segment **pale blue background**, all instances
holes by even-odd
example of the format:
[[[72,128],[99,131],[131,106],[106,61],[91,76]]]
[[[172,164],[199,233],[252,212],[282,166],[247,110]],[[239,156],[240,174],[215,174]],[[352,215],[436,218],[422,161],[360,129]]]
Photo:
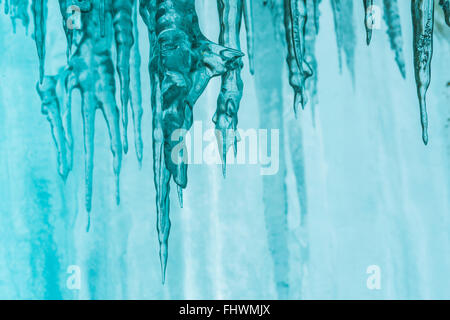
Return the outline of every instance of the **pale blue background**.
[[[238,125],[244,129],[270,126],[281,129],[284,147],[279,175],[262,178],[256,165],[230,167],[225,182],[218,166],[190,166],[184,209],[179,210],[174,193],[171,212],[172,227],[166,285],[162,287],[159,265],[151,152],[151,118],[149,96],[147,35],[144,25],[140,24],[144,107],[143,136],[145,145],[143,167],[139,170],[133,147],[124,159],[121,177],[121,205],[117,207],[114,201],[114,181],[106,125],[101,116],[97,117],[95,145],[94,193],[91,232],[85,233],[87,215],[84,208],[84,174],[81,115],[78,94],[73,104],[73,123],[75,143],[74,169],[65,184],[58,175],[55,151],[48,123],[40,111],[40,101],[34,87],[38,78],[37,53],[32,39],[20,26],[14,36],[8,16],[0,15],[0,298],[102,299],[139,298],[162,299],[196,299],[357,298],[450,298],[450,194],[450,91],[449,32],[436,34],[432,81],[429,93],[430,144],[426,148],[421,141],[419,111],[412,69],[412,37],[409,1],[400,0],[407,72],[407,80],[401,78],[390,49],[385,26],[375,31],[370,48],[365,46],[362,1],[355,1],[355,22],[357,35],[354,89],[347,70],[339,74],[333,19],[329,2],[323,1],[320,33],[317,44],[317,58],[319,62],[319,104],[316,111],[316,127],[312,125],[310,107],[306,108],[295,122],[291,108],[293,94],[287,82],[287,72],[281,45],[278,60],[264,68],[285,68],[283,77],[273,75],[273,86],[267,88],[255,87],[261,77],[251,77],[246,66],[243,73],[245,88]],[[65,42],[56,6],[50,8],[47,70],[64,63]],[[300,208],[293,170],[297,164],[291,160],[291,151],[303,147],[308,222],[300,227]],[[195,108],[195,118],[202,120],[205,128],[211,127],[220,80],[214,79]],[[216,1],[198,0],[197,4],[202,30],[214,41],[218,34]],[[267,118],[262,112],[266,98],[277,88],[283,91],[276,117]],[[66,288],[67,267],[78,264],[82,278],[81,291]],[[370,264],[381,267],[381,290],[368,290],[366,269]],[[271,33],[269,13],[257,12],[256,17]],[[290,135],[287,129],[295,124],[302,127],[302,134]],[[265,50],[273,40],[268,38],[267,43],[257,42],[256,50]]]

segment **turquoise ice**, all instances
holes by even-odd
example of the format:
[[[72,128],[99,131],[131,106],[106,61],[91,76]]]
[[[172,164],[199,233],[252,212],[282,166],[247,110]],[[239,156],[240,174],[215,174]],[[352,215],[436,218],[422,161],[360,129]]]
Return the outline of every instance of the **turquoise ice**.
[[[449,298],[449,169],[449,53],[448,2],[427,0],[387,2],[372,1],[381,8],[381,29],[367,29],[364,13],[369,1],[342,1],[285,0],[253,1],[221,1],[195,0],[179,0],[140,1],[140,12],[135,1],[7,1],[0,19],[0,71],[0,216],[0,298],[102,299],[107,298]],[[186,165],[174,165],[166,160],[172,149],[168,137],[174,128],[190,128],[193,119],[202,121],[205,127],[225,129],[267,128],[280,130],[279,169],[276,175],[260,176],[257,165],[228,165],[225,181],[220,166],[191,165],[187,185]],[[172,203],[170,240],[168,225],[168,199],[182,198],[183,209]],[[168,26],[165,14],[196,23]],[[374,270],[380,278],[380,289],[369,286]],[[238,141],[233,138],[218,141],[226,150]],[[163,274],[166,267],[165,285],[161,285],[160,246]],[[128,137],[134,138],[134,151],[128,153]],[[420,119],[427,147],[420,142]],[[196,63],[182,64],[185,53]],[[132,113],[133,125],[128,126],[128,104]],[[168,189],[170,178],[179,188]],[[291,107],[305,106],[295,115]],[[155,18],[156,6],[165,13]],[[98,107],[105,118],[94,116]],[[79,9],[66,10],[76,3]]]

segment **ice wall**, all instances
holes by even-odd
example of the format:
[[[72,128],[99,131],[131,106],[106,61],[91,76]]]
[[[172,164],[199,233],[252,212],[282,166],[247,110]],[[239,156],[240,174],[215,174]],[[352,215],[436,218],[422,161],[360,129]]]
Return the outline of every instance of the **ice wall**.
[[[354,70],[343,68],[340,73],[333,6],[327,1],[321,2],[320,31],[316,40],[317,80],[317,99],[314,123],[309,103],[293,117],[294,94],[289,82],[289,72],[286,62],[287,48],[283,47],[277,24],[270,9],[255,0],[255,75],[251,76],[246,58],[242,75],[244,88],[239,115],[239,128],[271,128],[280,130],[280,166],[277,176],[262,176],[256,165],[229,165],[225,181],[220,165],[192,165],[189,170],[190,182],[184,193],[184,209],[178,208],[176,190],[172,191],[170,251],[165,286],[161,285],[153,178],[150,85],[147,71],[149,46],[146,25],[139,19],[143,117],[142,121],[143,159],[141,168],[134,154],[123,156],[120,182],[121,204],[116,206],[114,176],[108,131],[105,121],[98,116],[95,122],[93,189],[90,232],[85,232],[88,216],[85,204],[83,120],[80,110],[81,96],[75,92],[72,105],[73,169],[65,182],[59,177],[56,153],[48,123],[41,113],[41,101],[35,89],[39,74],[35,43],[19,24],[15,35],[8,15],[0,17],[0,40],[3,45],[0,62],[0,151],[1,202],[0,296],[4,298],[253,298],[449,298],[449,206],[450,161],[449,132],[449,30],[438,7],[431,82],[428,92],[429,145],[425,147],[418,137],[419,121],[413,62],[413,38],[410,3],[398,1],[407,79],[402,79],[390,46],[385,24],[372,32],[371,46],[367,48],[363,1],[353,3],[353,27],[355,42],[343,46],[345,58],[354,49]],[[66,61],[66,41],[57,4],[49,0],[45,69],[54,75]],[[221,81],[217,78],[212,81],[195,105],[195,120],[201,120],[204,128],[212,128]],[[216,1],[198,0],[196,4],[201,30],[210,40],[220,39]],[[366,268],[377,264],[381,271],[381,290],[368,290]],[[73,291],[67,284],[69,266],[78,266],[81,272],[81,288]],[[245,32],[241,30],[242,51],[246,52]],[[131,126],[128,136],[134,137]],[[119,89],[115,100],[120,101]]]

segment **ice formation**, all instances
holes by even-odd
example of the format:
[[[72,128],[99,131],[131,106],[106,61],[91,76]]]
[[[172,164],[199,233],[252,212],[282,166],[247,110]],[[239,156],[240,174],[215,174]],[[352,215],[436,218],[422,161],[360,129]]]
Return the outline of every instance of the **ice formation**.
[[[441,5],[444,12],[446,24],[449,26],[450,26],[450,0],[440,0],[439,4]]]
[[[10,13],[11,18],[13,25],[14,33],[16,30],[16,20],[20,20],[23,26],[28,30],[29,23],[30,21],[28,13],[29,0],[11,0],[8,4],[8,0],[6,0],[5,7],[4,6],[5,12],[6,14]]]
[[[288,1],[285,1],[285,29],[288,52],[287,62],[289,67],[290,83],[293,88],[295,93],[294,98],[294,111],[297,112],[297,108],[300,104],[303,109],[307,101],[305,89],[305,85],[306,79],[310,77],[313,72],[305,59],[306,33],[306,25],[307,17],[306,0],[296,1],[298,0],[292,0]]]
[[[431,64],[433,53],[433,39],[434,17],[434,0],[413,0],[411,4],[413,24],[414,65],[417,90],[420,106],[420,110],[422,130],[422,138],[424,143],[428,145],[428,119],[426,103],[426,93],[430,84],[431,78]]]
[[[151,49],[149,70],[152,89],[153,141],[154,180],[157,194],[157,225],[160,247],[160,254],[163,282],[167,261],[170,226],[169,212],[170,206],[169,196],[170,182],[172,177],[177,186],[180,201],[182,205],[182,190],[187,184],[187,164],[185,160],[187,150],[182,147],[174,157],[173,153],[174,149],[179,143],[183,143],[184,135],[192,126],[194,105],[212,77],[219,76],[240,68],[242,53],[237,50],[228,48],[210,41],[202,34],[198,25],[198,20],[193,0],[160,0],[156,1],[147,0],[140,3],[140,12],[148,28]],[[172,139],[178,130],[179,140]]]
[[[353,80],[354,80],[354,67],[355,45],[355,35],[353,17],[353,1],[335,0],[329,0],[331,1],[334,19],[336,39],[338,50],[339,64],[342,72],[342,63],[343,55],[345,55],[345,62]]]
[[[373,19],[373,14],[372,10],[373,6],[373,0],[363,0],[365,16],[364,21],[366,32],[366,41],[367,45],[369,45],[371,41],[372,37]]]
[[[387,32],[389,37],[391,48],[395,53],[395,59],[396,61],[402,76],[404,78],[406,77],[405,64],[403,50],[403,46],[402,33],[399,13],[397,0],[383,0],[384,8],[384,19],[388,28]]]
[[[237,153],[237,142],[239,138],[237,131],[238,117],[238,112],[243,92],[243,83],[241,77],[242,64],[233,69],[228,71],[222,75],[222,84],[218,99],[216,112],[213,118],[215,125],[219,151],[221,155],[223,166],[223,175],[226,176],[226,155],[230,147],[234,146],[234,152]],[[251,13],[252,9],[250,0],[218,0],[218,5],[220,25],[220,29],[219,44],[231,48],[240,50],[240,31],[243,17],[244,17],[247,31],[247,45],[249,53],[249,58],[250,72],[254,74],[253,55],[253,23],[251,17]]]
[[[262,41],[264,25],[254,25],[252,0],[217,0],[219,14],[220,36],[217,43],[208,40],[200,31],[194,0],[132,0],[59,0],[62,23],[67,40],[67,65],[56,74],[45,74],[47,0],[4,0],[4,13],[9,14],[15,27],[17,19],[27,28],[29,22],[28,9],[32,12],[34,24],[34,36],[39,62],[39,78],[37,90],[42,102],[42,112],[48,119],[58,154],[59,173],[65,180],[72,166],[71,95],[74,88],[81,92],[84,135],[85,160],[86,210],[91,211],[94,161],[94,125],[96,110],[101,110],[108,126],[117,188],[116,199],[119,204],[119,177],[123,153],[128,151],[127,125],[129,104],[133,113],[135,149],[138,160],[142,162],[143,146],[141,131],[142,105],[140,71],[141,60],[138,41],[138,17],[142,18],[148,29],[150,48],[151,105],[153,124],[153,153],[154,181],[156,192],[157,225],[163,281],[168,257],[168,240],[170,229],[169,206],[169,194],[171,179],[175,182],[182,206],[182,191],[187,185],[186,148],[176,149],[180,142],[184,147],[184,139],[193,122],[195,104],[212,77],[221,76],[222,84],[213,118],[225,174],[226,154],[231,146],[236,150],[238,116],[244,85],[241,78],[243,62],[239,37],[242,21],[246,25],[249,69],[262,83],[263,65],[256,63],[271,63],[270,59],[257,51],[255,41]],[[257,9],[270,9],[275,31],[274,41],[287,49],[287,64],[290,84],[294,91],[294,110],[306,106],[308,93],[311,108],[317,103],[317,61],[314,47],[319,28],[319,6],[322,0],[261,0]],[[421,116],[424,143],[428,144],[426,101],[426,93],[430,84],[433,49],[434,0],[412,0],[411,5],[413,31],[414,65]],[[354,80],[355,28],[353,23],[354,1],[330,0],[333,12],[338,53],[341,69],[343,58]],[[397,1],[384,0],[384,18],[387,25],[390,44],[402,76],[406,75],[400,17]],[[363,0],[366,41],[369,45],[372,38],[373,0]],[[280,114],[275,105],[266,104],[261,123],[281,122],[274,114]],[[449,26],[450,4],[448,0],[439,0]],[[115,97],[117,76],[120,84],[120,112]],[[299,180],[303,179],[303,163],[297,163],[296,175]],[[79,25],[71,17],[74,12],[80,13]],[[299,189],[302,202],[306,202],[305,190]],[[273,232],[283,232],[284,225],[281,220],[279,226]],[[284,268],[278,257],[274,257],[277,268]],[[278,245],[278,252],[283,252],[285,238]],[[267,179],[267,183],[281,184],[281,181]],[[302,156],[295,154],[294,161],[301,162]],[[277,279],[281,289],[286,279]],[[57,86],[63,87],[64,94],[58,94]]]

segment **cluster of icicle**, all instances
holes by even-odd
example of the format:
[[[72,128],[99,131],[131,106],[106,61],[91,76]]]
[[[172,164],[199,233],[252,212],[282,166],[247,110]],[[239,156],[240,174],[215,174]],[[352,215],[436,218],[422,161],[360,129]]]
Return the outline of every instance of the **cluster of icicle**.
[[[200,32],[194,0],[129,0],[59,0],[62,23],[67,39],[67,65],[56,75],[47,75],[44,69],[46,29],[47,0],[31,0],[34,25],[34,34],[40,65],[40,78],[37,89],[42,101],[42,113],[47,116],[58,152],[59,173],[65,179],[72,167],[71,95],[74,88],[81,92],[84,131],[86,204],[87,212],[91,211],[95,114],[97,109],[101,109],[109,130],[117,188],[116,197],[119,204],[119,177],[123,152],[128,152],[127,126],[128,122],[128,105],[131,106],[134,124],[134,141],[137,158],[141,163],[143,152],[141,129],[142,107],[137,19],[139,14],[148,28],[150,51],[151,106],[153,119],[153,148],[154,180],[156,191],[157,225],[163,281],[168,257],[168,239],[170,230],[169,207],[169,192],[171,180],[175,182],[182,207],[182,190],[187,184],[186,148],[178,151],[178,162],[171,158],[176,145],[185,143],[181,133],[177,142],[172,140],[173,133],[179,129],[189,130],[193,121],[193,107],[212,77],[221,76],[222,83],[213,120],[225,174],[227,152],[232,146],[236,153],[238,113],[243,91],[241,76],[243,65],[239,37],[242,22],[245,21],[250,70],[253,75],[253,39],[252,0],[217,0],[220,24],[220,35],[217,44],[209,40]],[[283,33],[288,53],[289,82],[294,91],[294,111],[307,104],[307,90],[313,107],[316,102],[317,80],[317,63],[314,52],[315,40],[319,30],[319,0],[259,0],[272,11],[275,23],[281,20],[279,31]],[[430,83],[430,67],[433,51],[434,0],[411,0],[414,40],[414,65],[421,115],[424,143],[428,144],[426,102],[426,93]],[[330,0],[333,10],[340,65],[344,55],[347,68],[354,74],[353,60],[355,43],[352,21],[353,0]],[[397,0],[383,0],[385,20],[391,47],[402,76],[406,73],[402,45],[402,34]],[[29,22],[29,0],[5,0],[5,13],[10,14],[14,27],[18,19],[27,29]],[[373,0],[363,0],[367,45],[371,42],[374,19]],[[115,83],[116,71],[120,82],[121,113],[115,99]],[[439,0],[449,26],[450,0]],[[55,90],[59,83],[66,89],[61,100]],[[111,46],[114,42],[116,50],[116,62],[112,60]],[[78,12],[80,19],[77,23],[72,18]]]

